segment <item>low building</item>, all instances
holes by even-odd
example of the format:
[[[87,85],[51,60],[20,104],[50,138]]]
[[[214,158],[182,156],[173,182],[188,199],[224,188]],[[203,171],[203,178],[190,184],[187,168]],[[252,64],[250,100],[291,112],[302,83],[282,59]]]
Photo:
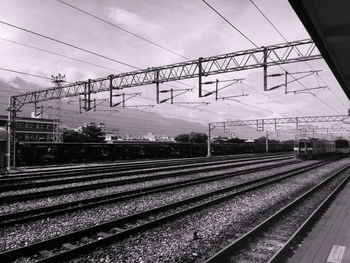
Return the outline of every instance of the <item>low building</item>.
[[[39,141],[49,142],[53,140],[54,127],[58,124],[55,120],[51,119],[31,118],[27,117],[16,117],[16,126],[15,131],[16,137],[16,141],[20,142]],[[0,126],[5,127],[8,121],[8,117],[5,115],[0,115]]]

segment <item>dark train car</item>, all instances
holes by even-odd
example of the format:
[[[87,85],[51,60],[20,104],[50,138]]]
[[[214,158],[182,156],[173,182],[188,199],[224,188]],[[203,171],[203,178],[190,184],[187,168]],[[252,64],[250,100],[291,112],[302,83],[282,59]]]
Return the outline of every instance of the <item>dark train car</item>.
[[[319,156],[333,154],[336,152],[335,143],[334,141],[321,140],[313,138],[302,137],[295,141],[294,149],[294,153],[296,158],[305,159],[311,159],[315,158]]]
[[[198,157],[203,157],[207,155],[207,143],[193,143],[163,142],[131,141],[129,142],[120,142],[111,144],[103,143],[59,143],[41,142],[19,143],[16,148],[16,159],[18,166],[25,165],[35,165],[57,163],[90,162],[107,160],[130,159],[159,158],[175,158]],[[212,143],[212,156],[246,153],[260,153],[265,152],[265,144],[247,143]],[[288,151],[288,145],[280,144],[269,144],[269,149],[271,152]]]
[[[203,157],[207,155],[207,144],[205,143],[181,143],[175,142],[177,143],[172,143],[172,155],[175,157]]]
[[[349,141],[344,139],[339,139],[335,141],[335,143],[336,153],[341,154],[349,154]]]
[[[0,174],[4,174],[6,170],[7,162],[7,144],[8,134],[6,129],[2,128],[0,128]]]

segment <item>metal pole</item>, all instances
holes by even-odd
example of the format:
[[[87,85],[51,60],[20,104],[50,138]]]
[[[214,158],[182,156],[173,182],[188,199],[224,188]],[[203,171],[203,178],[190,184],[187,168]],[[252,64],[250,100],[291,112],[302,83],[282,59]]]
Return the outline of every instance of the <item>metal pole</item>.
[[[208,127],[208,131],[207,146],[207,157],[209,158],[213,157],[211,155],[211,144],[210,140],[211,136],[211,126],[209,122]]]
[[[109,93],[110,97],[110,107],[113,107],[113,86],[112,79],[112,75],[110,75],[109,78],[109,91],[110,95]]]
[[[264,91],[267,91],[267,63],[266,65],[267,61],[267,50],[268,49],[264,48],[263,53],[264,56],[263,61],[263,77],[264,87]]]
[[[156,74],[156,101],[158,105],[159,103],[159,72],[157,69]]]
[[[285,94],[287,94],[288,93],[287,88],[287,79],[288,73],[289,72],[285,71]]]
[[[173,89],[171,88],[170,92],[171,90],[171,104],[173,104]]]
[[[218,85],[219,81],[220,80],[216,79],[216,89],[215,94],[216,94],[215,99],[217,102],[218,98]]]
[[[91,109],[91,103],[90,105],[91,101],[91,79],[88,79],[88,111],[92,110]]]
[[[268,134],[269,136],[268,131],[266,131],[266,153],[270,152],[269,151],[268,138]]]
[[[200,57],[198,61],[198,68],[199,72],[198,70],[199,86],[199,97],[202,97],[202,59],[204,58]]]
[[[11,161],[10,163],[11,157],[11,138],[12,120],[12,102],[11,104],[12,99],[10,96],[9,101],[8,118],[7,133],[8,131],[7,146],[7,153],[5,154],[7,158],[6,160],[7,164],[7,168],[6,168],[8,172],[10,171],[11,167]]]

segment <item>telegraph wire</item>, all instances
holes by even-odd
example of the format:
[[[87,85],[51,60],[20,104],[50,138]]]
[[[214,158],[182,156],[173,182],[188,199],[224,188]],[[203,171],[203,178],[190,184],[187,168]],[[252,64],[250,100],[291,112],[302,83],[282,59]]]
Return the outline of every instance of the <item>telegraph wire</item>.
[[[229,21],[214,8],[208,3],[204,0],[201,0],[210,8],[218,15],[230,25],[247,40],[253,45],[257,47],[252,40],[251,40],[242,32]]]
[[[65,42],[48,36],[20,27],[6,22],[0,20],[0,23],[4,24],[29,33],[39,36],[43,38],[48,39],[55,42],[83,51],[100,57],[119,63],[133,68],[136,69],[141,69],[139,68],[120,61],[116,60],[89,50],[82,48],[79,47]],[[270,112],[270,111],[254,106],[247,104],[245,104],[251,107],[257,108],[265,111]],[[51,80],[51,78],[44,78]],[[22,74],[23,73],[17,72],[18,73]],[[32,76],[36,76],[32,74],[31,74]],[[30,74],[26,74],[29,75],[31,75]],[[245,103],[240,103],[243,104]],[[1,67],[0,69],[1,71]]]
[[[137,70],[140,70],[141,68],[136,67],[124,62],[112,58],[87,49],[83,48],[77,46],[48,36],[29,30],[22,27],[11,24],[0,20],[0,23],[17,29],[20,30],[24,31],[28,33],[33,34],[42,38],[44,38],[70,47],[99,57],[112,61]]]
[[[289,42],[285,37],[272,22],[264,13],[254,2],[255,1],[251,0],[250,1],[254,6],[260,13],[269,23],[278,33],[287,43]],[[329,89],[331,92],[346,109],[347,107],[345,105],[333,91],[332,89]],[[327,82],[319,75],[319,78],[323,81],[326,86],[328,86]],[[306,61],[304,62],[314,71],[315,69]],[[300,52],[297,46],[296,49]]]
[[[34,74],[32,74],[24,72],[14,70],[5,68],[0,68],[0,70],[14,73],[21,74],[33,77],[44,79],[48,80],[52,80],[52,79],[47,77]]]
[[[168,48],[156,43],[157,42],[155,42],[130,31],[119,26],[115,24],[97,16],[93,14],[79,8],[61,0],[56,0],[59,2],[66,5],[83,13],[89,16],[101,21],[114,27],[127,33],[145,41],[164,50],[169,52],[173,54],[188,60],[192,60],[191,59],[180,54],[176,52],[171,50]]]
[[[208,3],[204,0],[201,0],[209,7],[232,27],[238,32],[246,39],[257,48],[259,47],[242,32],[229,21],[222,15],[213,7]],[[324,104],[335,111],[339,114],[341,113],[333,107],[328,104],[328,103],[324,101],[315,94],[308,92]],[[292,75],[290,76],[295,79],[298,83],[306,89],[306,87]],[[284,70],[285,70],[281,65],[277,65]]]
[[[33,49],[51,54],[62,57],[66,58],[80,62],[94,66],[102,68],[113,71],[116,71],[120,73],[120,71],[110,68],[96,64],[89,62],[76,58],[64,55],[51,51],[36,47],[22,43],[14,41],[0,37],[0,41],[1,40],[18,45]]]

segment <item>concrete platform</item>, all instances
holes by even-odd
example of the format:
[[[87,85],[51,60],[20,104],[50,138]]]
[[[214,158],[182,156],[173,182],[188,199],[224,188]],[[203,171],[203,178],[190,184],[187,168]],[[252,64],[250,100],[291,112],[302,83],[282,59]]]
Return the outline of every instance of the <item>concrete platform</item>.
[[[320,263],[324,262],[335,263],[350,263],[350,182],[349,182],[337,196],[328,209],[323,215],[299,247],[291,258],[286,261],[289,263]]]

